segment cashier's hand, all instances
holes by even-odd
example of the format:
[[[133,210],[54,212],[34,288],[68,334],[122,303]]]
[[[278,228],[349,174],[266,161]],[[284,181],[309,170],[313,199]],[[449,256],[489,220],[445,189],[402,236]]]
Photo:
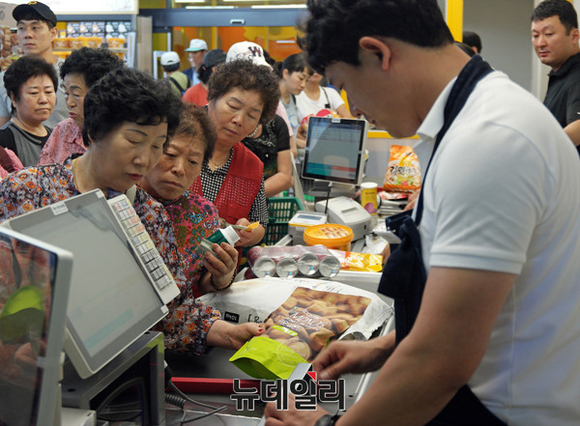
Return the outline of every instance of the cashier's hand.
[[[387,243],[385,247],[381,253],[382,259],[382,265],[385,266],[391,253],[390,245],[387,241]]]
[[[264,327],[262,324],[250,323],[245,323],[237,325],[221,320],[217,320],[212,325],[207,335],[207,345],[229,349],[238,350],[252,337],[262,334],[264,331]]]
[[[262,225],[258,225],[256,228],[247,230],[236,230],[241,239],[234,245],[237,247],[246,247],[255,245],[259,243],[262,239],[265,233],[265,229]],[[250,222],[245,218],[241,218],[235,223],[238,225],[249,226]]]
[[[314,369],[318,374],[318,378],[322,380],[335,379],[346,373],[352,373],[359,374],[379,370],[390,355],[394,349],[394,331],[386,336],[372,339],[365,341],[334,341],[314,359],[313,364]]]
[[[420,193],[419,189],[413,192],[408,198],[408,202],[403,211],[406,211],[414,209]]]
[[[265,426],[313,426],[319,418],[326,414],[330,414],[327,411],[319,407],[314,411],[296,411],[293,394],[289,394],[288,403],[288,410],[280,411],[276,411],[276,402],[269,402],[266,406],[264,413],[266,420]]]

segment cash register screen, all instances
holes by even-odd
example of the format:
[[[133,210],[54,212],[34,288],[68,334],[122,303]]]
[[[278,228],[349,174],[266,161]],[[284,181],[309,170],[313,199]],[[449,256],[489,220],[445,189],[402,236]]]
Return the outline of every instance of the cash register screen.
[[[14,426],[52,426],[55,414],[60,407],[57,390],[60,378],[62,345],[72,269],[72,254],[11,230],[0,228],[0,424]]]
[[[88,377],[102,368],[118,354],[164,317],[167,311],[148,278],[134,258],[130,248],[131,242],[122,232],[118,220],[100,191],[96,190],[9,220],[5,223],[15,230],[71,251],[75,259],[72,276],[72,284],[67,319],[65,350],[81,378]]]
[[[361,183],[363,175],[364,159],[367,138],[368,124],[365,120],[351,119],[342,119],[323,117],[309,117],[308,130],[302,172],[302,178],[356,185]]]

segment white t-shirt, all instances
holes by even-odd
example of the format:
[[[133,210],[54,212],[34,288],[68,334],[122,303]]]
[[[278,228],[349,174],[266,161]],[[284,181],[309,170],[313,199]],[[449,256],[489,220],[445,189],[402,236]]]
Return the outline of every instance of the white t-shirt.
[[[510,425],[534,426],[557,425],[578,425],[580,421],[580,163],[574,146],[550,113],[539,101],[499,72],[493,72],[479,83],[444,138],[434,158],[424,186],[424,210],[420,231],[426,271],[433,266],[477,269],[518,274],[515,284],[496,321],[484,359],[468,383],[473,391],[491,411]],[[451,87],[451,83],[440,96],[417,132],[423,140],[415,149],[425,169],[437,133],[443,124],[443,109]]]
[[[336,111],[340,106],[345,104],[340,95],[335,89],[327,87],[320,86],[321,91],[319,99],[315,101],[308,97],[303,90],[296,98],[296,105],[298,118],[298,122],[301,123],[303,118],[311,114],[315,114],[324,109],[330,109]]]
[[[66,101],[64,95],[64,90],[61,86],[60,81],[60,67],[64,61],[63,59],[59,57],[54,65],[54,68],[58,77],[58,81],[56,89],[56,103],[51,117],[43,123],[45,125],[49,127],[54,128],[56,124],[65,119],[69,118],[68,109],[66,105]],[[4,83],[4,71],[0,73],[0,117],[11,117],[12,113],[12,103],[7,93]]]

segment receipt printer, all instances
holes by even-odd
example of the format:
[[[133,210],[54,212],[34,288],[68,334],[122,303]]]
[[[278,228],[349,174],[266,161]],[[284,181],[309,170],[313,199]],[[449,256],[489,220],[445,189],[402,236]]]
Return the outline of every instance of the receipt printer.
[[[342,196],[320,201],[315,204],[315,211],[328,214],[328,223],[341,224],[351,228],[354,235],[353,240],[364,238],[364,236],[372,231],[371,216],[361,205],[361,204],[350,198]]]

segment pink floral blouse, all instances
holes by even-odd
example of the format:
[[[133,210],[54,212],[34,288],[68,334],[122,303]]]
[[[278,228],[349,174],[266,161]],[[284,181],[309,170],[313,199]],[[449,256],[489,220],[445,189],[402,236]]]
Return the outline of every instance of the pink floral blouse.
[[[58,123],[55,127],[41,151],[40,158],[38,164],[43,165],[58,163],[62,163],[71,155],[77,153],[81,154],[85,152],[86,148],[83,142],[82,134],[82,130],[71,117]]]

